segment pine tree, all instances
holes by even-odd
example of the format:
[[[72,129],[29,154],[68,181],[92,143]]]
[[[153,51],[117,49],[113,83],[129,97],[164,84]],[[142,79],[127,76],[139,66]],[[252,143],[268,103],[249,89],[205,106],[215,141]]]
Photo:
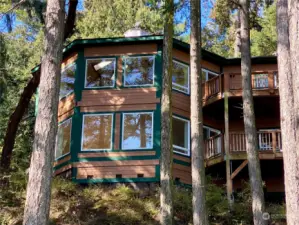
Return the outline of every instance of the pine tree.
[[[202,225],[207,224],[206,195],[205,197],[206,189],[205,171],[204,160],[204,153],[203,130],[202,100],[202,89],[201,81],[202,83],[201,70],[201,20],[200,1],[196,0],[191,0],[191,24],[190,47],[190,65],[191,71],[190,75],[191,91],[190,100],[191,110],[190,108],[191,116],[190,120],[191,124],[191,145],[192,189],[193,199],[192,197],[193,209],[193,225]]]
[[[252,202],[253,219],[255,225],[267,224],[267,221],[263,219],[262,215],[263,215],[265,208],[264,195],[263,190],[258,148],[257,134],[256,127],[254,109],[254,105],[252,92],[251,73],[251,65],[250,42],[249,15],[249,0],[240,0],[240,11],[241,33],[241,64],[242,86],[243,105],[244,123],[245,132],[246,148],[248,163],[250,183],[251,188]]]
[[[282,138],[282,144],[284,163],[284,177],[285,183],[286,205],[287,208],[286,213],[288,224],[293,225],[299,224],[299,180],[298,176],[299,172],[299,156],[298,152],[299,136],[298,124],[299,122],[299,81],[298,77],[299,71],[298,65],[299,56],[298,52],[299,44],[299,2],[291,0],[290,1],[278,0],[277,3],[277,27],[278,43],[277,47],[278,61],[279,87],[280,95],[281,126]]]
[[[64,12],[65,2],[60,0],[48,0],[47,5],[45,31],[44,54],[41,66],[41,77],[40,81],[38,113],[36,119],[33,152],[32,151],[27,190],[23,224],[26,225],[46,225],[48,221],[50,206],[52,171],[52,163],[54,158],[54,154],[57,126],[57,120],[60,80],[60,72],[62,57],[64,26]]]
[[[161,151],[160,174],[161,183],[160,200],[160,206],[161,204],[160,213],[160,219],[162,225],[173,225],[173,188],[172,169],[173,159],[172,136],[172,105],[171,101],[172,97],[172,59],[173,37],[173,27],[174,7],[173,0],[166,0],[164,7],[163,5],[165,11],[164,16],[164,29],[163,52],[163,64],[162,87],[161,112]]]

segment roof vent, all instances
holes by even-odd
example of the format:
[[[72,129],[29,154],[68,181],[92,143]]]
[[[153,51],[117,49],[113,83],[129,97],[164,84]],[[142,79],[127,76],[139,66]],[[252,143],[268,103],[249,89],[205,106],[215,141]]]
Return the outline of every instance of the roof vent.
[[[144,30],[140,28],[140,24],[142,23],[138,22],[137,22],[134,27],[126,31],[124,34],[125,37],[132,37],[147,36],[151,35],[151,33]]]

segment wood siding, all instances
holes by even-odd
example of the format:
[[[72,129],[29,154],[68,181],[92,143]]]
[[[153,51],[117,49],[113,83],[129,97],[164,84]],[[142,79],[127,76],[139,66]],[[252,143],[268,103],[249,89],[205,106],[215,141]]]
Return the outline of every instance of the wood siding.
[[[74,111],[75,110],[73,110],[76,105],[75,100],[75,96],[76,95],[72,94],[66,97],[61,100],[60,101],[58,107],[58,122],[61,122],[66,119],[73,115]]]
[[[173,49],[173,58],[183,62],[187,64],[190,64],[190,57],[188,53],[175,49]],[[202,65],[202,68],[218,73],[220,73],[220,66],[210,62],[203,60],[201,61]]]
[[[79,105],[82,112],[93,112],[112,111],[149,110],[156,110],[156,104],[160,103],[160,99],[156,97],[156,88],[135,88],[133,89],[124,89],[118,90],[120,89],[104,90],[84,90],[82,93],[82,101],[78,102],[78,106]]]
[[[78,57],[78,54],[76,53],[72,53],[71,55],[64,59],[63,59],[61,67],[62,69],[66,66],[76,61]]]
[[[174,91],[172,93],[172,106],[173,114],[178,114],[176,115],[182,116],[188,118],[190,118],[190,96]]]
[[[156,54],[157,52],[157,44],[153,43],[149,43],[151,44],[146,44],[126,45],[119,45],[109,46],[93,47],[85,48],[84,51],[84,55],[85,57],[108,56],[127,55],[142,54]]]
[[[173,166],[173,179],[176,181],[178,178],[180,182],[186,184],[192,184],[191,172],[191,168],[190,166],[186,166],[174,163]]]
[[[117,176],[121,176],[120,178],[136,178],[140,177],[147,178],[154,178],[156,174],[156,167],[159,163],[159,160],[126,160],[124,161],[112,161],[90,162],[80,162],[74,163],[74,166],[77,167],[77,179],[89,179],[87,178],[96,179],[117,178]]]

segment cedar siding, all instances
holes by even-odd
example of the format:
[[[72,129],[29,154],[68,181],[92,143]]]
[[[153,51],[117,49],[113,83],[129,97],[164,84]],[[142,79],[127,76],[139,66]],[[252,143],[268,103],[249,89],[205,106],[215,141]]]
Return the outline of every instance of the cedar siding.
[[[58,110],[58,122],[61,123],[72,117],[70,144],[70,152],[56,159],[53,165],[55,175],[66,174],[75,182],[84,183],[109,182],[160,182],[159,170],[161,130],[161,118],[162,56],[163,36],[150,36],[149,37],[76,40],[66,47],[62,68],[74,63],[76,64],[74,91],[60,100]],[[246,158],[245,143],[243,139],[244,127],[241,109],[242,103],[242,91],[240,59],[227,59],[202,50],[202,68],[213,73],[212,77],[202,83],[203,119],[203,125],[214,131],[219,131],[219,134],[205,140],[205,151],[207,171],[222,176],[224,159],[224,93],[227,92],[229,97],[229,120],[230,142],[232,168],[238,167]],[[279,86],[276,57],[258,57],[252,59],[252,83],[255,107],[256,121],[260,142],[267,143],[259,148],[262,166],[268,159],[278,163],[282,160],[282,153],[280,147],[280,140]],[[152,117],[152,148],[123,149],[124,113],[150,113]],[[111,148],[103,150],[91,149],[82,150],[83,127],[84,118],[90,115],[112,115],[111,140]],[[150,56],[154,57],[153,71],[154,75],[152,84],[143,86],[126,87],[124,76],[126,68],[126,57]],[[85,87],[86,61],[99,58],[110,58],[115,59],[114,85],[107,87]],[[191,158],[186,154],[174,153],[173,178],[176,183],[191,185]],[[190,92],[172,90],[172,105],[173,115],[184,120],[190,120]],[[182,64],[189,65],[189,45],[174,39],[173,59]],[[264,179],[271,192],[280,192],[284,189],[279,183],[281,177],[271,177],[266,170]],[[238,190],[244,171],[235,176],[234,188]],[[210,77],[210,73],[206,75]]]

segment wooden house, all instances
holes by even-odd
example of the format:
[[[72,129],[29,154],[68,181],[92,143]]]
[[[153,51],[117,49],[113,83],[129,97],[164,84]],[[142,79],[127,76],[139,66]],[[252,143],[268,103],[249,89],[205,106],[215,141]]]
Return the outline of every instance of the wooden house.
[[[141,37],[75,40],[64,49],[61,77],[60,98],[58,118],[59,124],[55,154],[54,173],[70,177],[77,183],[116,182],[160,182],[159,168],[161,133],[161,88],[163,36],[146,36]],[[203,102],[206,172],[212,176],[214,181],[225,185],[226,179],[224,140],[225,130],[229,131],[229,145],[230,171],[234,190],[241,188],[241,179],[248,179],[242,106],[241,64],[239,58],[227,59],[202,49]],[[279,86],[276,57],[254,57],[252,61],[252,84],[259,144],[258,148],[261,161],[262,175],[267,193],[284,193],[279,104]],[[173,91],[172,95],[173,125],[173,146],[174,156],[173,175],[176,183],[191,185],[190,150],[190,102],[189,45],[174,38],[173,53]],[[228,96],[228,124],[224,119],[224,96]]]

